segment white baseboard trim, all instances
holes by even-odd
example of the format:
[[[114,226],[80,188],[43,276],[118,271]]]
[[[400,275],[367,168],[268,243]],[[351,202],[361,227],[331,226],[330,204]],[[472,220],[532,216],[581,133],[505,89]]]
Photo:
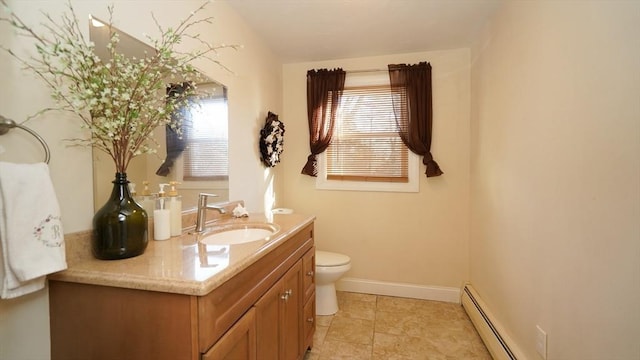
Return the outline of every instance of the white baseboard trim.
[[[475,290],[472,285],[467,283],[462,290],[462,305],[491,355],[494,360],[522,360],[526,358],[518,346],[508,335],[506,330],[492,313],[487,305]]]
[[[386,282],[347,277],[340,280],[336,283],[336,289],[342,291],[380,295],[392,296],[410,298],[439,301],[456,303],[460,303],[460,289],[451,287],[431,286],[419,285],[403,283]]]

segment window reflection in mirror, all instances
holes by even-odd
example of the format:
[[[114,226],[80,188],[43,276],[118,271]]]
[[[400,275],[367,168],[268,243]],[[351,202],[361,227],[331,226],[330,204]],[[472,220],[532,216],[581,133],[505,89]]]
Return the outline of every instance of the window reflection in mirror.
[[[228,133],[226,88],[210,89],[211,84],[200,84],[197,89],[206,88],[207,96],[199,100],[199,106],[195,106],[190,109],[191,125],[183,127],[183,136],[187,146],[183,152],[181,171],[182,170],[182,181],[228,181]]]
[[[156,172],[166,158],[166,130],[160,127],[154,131],[154,138],[159,144],[156,154],[142,155],[133,159],[127,170],[128,179],[136,185],[135,189],[139,195],[143,189],[143,181],[148,181],[150,192],[157,193],[159,184],[171,181],[179,181],[178,190],[183,198],[183,209],[196,207],[198,194],[202,191],[219,195],[218,201],[228,201],[228,131],[227,88],[211,79],[207,81],[197,85],[198,92],[207,94],[198,100],[201,106],[191,106],[192,123],[183,128],[185,149],[176,160],[167,176],[157,176]],[[98,209],[107,201],[113,186],[111,182],[115,171],[112,160],[104,153],[93,150],[94,207]],[[150,54],[156,52],[153,48],[142,41],[112,26],[111,30],[119,33],[120,40],[118,51],[127,56],[144,57],[145,53]],[[90,39],[94,42],[97,55],[104,61],[108,61],[106,48],[109,37],[109,27],[99,19],[91,18],[89,22],[90,30]],[[165,93],[159,93],[158,96],[165,97]]]

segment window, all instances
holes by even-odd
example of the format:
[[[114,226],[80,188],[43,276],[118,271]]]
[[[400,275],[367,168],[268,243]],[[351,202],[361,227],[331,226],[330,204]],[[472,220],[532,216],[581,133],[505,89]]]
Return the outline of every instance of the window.
[[[324,153],[319,156],[319,172],[316,187],[323,189],[332,189],[378,191],[395,191],[418,192],[417,174],[418,170],[417,157],[406,148],[398,134],[387,74],[368,74],[348,74],[341,102],[339,105],[332,142]]]
[[[183,136],[186,140],[186,147],[183,153],[183,172],[182,177],[183,181],[199,181],[228,180],[228,129],[226,97],[221,96],[200,99],[200,105],[191,108],[191,126],[185,127]]]

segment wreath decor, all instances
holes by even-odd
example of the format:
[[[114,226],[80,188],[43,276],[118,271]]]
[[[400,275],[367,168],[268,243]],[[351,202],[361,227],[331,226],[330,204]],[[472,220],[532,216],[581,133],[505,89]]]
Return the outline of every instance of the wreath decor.
[[[284,124],[278,119],[278,115],[271,112],[268,112],[265,125],[260,132],[260,139],[259,144],[261,155],[261,160],[267,167],[273,167],[280,162],[280,155],[283,151],[283,138],[285,130]]]

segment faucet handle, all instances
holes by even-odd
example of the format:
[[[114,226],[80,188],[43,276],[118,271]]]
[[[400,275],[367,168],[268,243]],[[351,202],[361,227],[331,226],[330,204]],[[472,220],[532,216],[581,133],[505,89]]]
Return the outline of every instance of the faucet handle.
[[[218,195],[217,194],[207,193],[199,193],[199,199],[198,204],[199,208],[202,207],[206,207],[207,205],[207,199],[210,197],[218,197]]]

